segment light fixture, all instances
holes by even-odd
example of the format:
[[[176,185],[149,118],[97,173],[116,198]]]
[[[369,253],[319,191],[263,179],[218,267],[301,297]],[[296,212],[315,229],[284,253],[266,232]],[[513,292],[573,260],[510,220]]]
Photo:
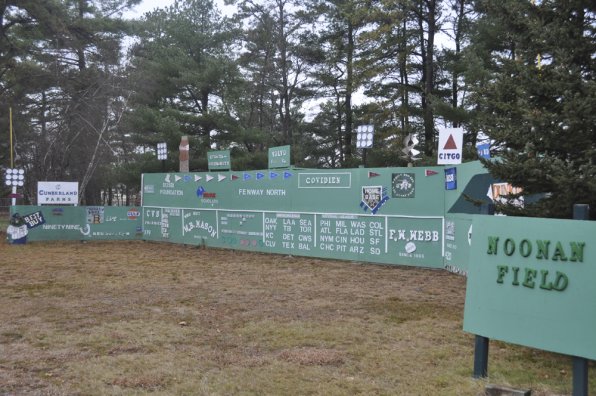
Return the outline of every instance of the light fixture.
[[[356,148],[371,148],[373,144],[374,125],[361,125],[357,127],[357,135]]]
[[[160,143],[157,143],[157,156],[158,160],[166,160],[167,158],[167,144],[164,142]]]
[[[24,169],[8,168],[7,167],[5,174],[5,183],[7,186],[18,187],[16,186],[22,187],[24,184]]]

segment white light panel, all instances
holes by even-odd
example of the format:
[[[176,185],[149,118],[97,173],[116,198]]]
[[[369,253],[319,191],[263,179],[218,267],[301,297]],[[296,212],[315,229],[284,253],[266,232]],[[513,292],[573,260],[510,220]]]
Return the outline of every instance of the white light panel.
[[[167,145],[164,141],[164,143],[157,143],[157,156],[158,160],[166,160],[167,158]]]
[[[373,144],[373,139],[374,129],[373,125],[362,125],[357,127],[357,133],[356,148],[371,148]]]
[[[8,168],[7,168],[5,172],[5,184],[8,186],[23,186],[24,184],[24,169]]]

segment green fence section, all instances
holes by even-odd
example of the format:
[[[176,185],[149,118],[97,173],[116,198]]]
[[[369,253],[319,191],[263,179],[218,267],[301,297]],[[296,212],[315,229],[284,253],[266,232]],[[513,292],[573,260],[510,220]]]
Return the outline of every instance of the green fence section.
[[[70,206],[13,206],[10,214],[18,213],[25,218],[30,218],[27,240],[32,241],[55,240],[122,240],[143,239],[141,217],[142,209],[138,207]]]
[[[594,332],[596,325],[596,289],[593,284],[596,277],[596,223],[587,221],[506,217],[502,216],[473,216],[472,256],[475,260],[469,269],[464,317],[464,330],[482,336],[564,354],[596,360],[596,339]]]
[[[455,166],[457,173],[457,182],[458,188],[454,190],[446,190],[445,195],[445,225],[444,236],[445,240],[444,263],[445,269],[455,273],[466,275],[469,269],[471,245],[472,225],[474,215],[480,214],[483,206],[492,202],[487,193],[495,181],[478,160]]]
[[[445,218],[445,228],[444,237],[445,241],[444,262],[444,268],[449,271],[466,276],[469,268],[471,246],[472,226],[472,215],[460,214],[462,215],[447,215]]]
[[[445,239],[446,233],[456,228],[458,237],[470,220],[466,217],[446,215],[447,209],[466,210],[471,214],[480,211],[473,203],[484,187],[475,188],[469,198],[460,199],[462,190],[468,189],[477,172],[485,172],[478,163],[459,165],[458,183],[463,189],[446,191],[444,167],[410,168],[367,168],[332,170],[308,169],[289,169],[237,172],[143,174],[143,220],[144,238],[148,240],[201,245],[287,254],[439,268],[446,267],[455,272],[467,272],[469,246],[466,237],[460,247]],[[451,259],[444,263],[446,252]],[[448,230],[446,220],[451,222]]]

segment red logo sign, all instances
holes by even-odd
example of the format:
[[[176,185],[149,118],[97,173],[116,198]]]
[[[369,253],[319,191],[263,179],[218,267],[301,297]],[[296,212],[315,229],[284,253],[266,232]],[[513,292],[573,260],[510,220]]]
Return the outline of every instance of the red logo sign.
[[[128,219],[132,220],[136,220],[140,215],[140,212],[135,208],[133,208],[128,211],[127,210],[127,215]]]

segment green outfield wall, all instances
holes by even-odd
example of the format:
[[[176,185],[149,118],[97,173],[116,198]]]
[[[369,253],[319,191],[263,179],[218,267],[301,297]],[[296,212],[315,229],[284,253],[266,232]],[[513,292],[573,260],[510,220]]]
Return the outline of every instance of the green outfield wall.
[[[146,240],[209,246],[285,254],[440,268],[466,273],[468,265],[469,242],[467,237],[472,214],[479,213],[479,207],[470,200],[485,198],[491,178],[483,177],[479,180],[487,185],[474,188],[467,186],[477,174],[487,174],[478,162],[457,166],[458,188],[446,191],[445,167],[328,169],[285,169],[250,171],[143,174],[143,231]],[[464,189],[471,195],[462,198]],[[453,238],[447,242],[446,231]]]
[[[480,213],[479,202],[489,202],[486,193],[492,180],[478,161],[451,167],[323,169],[306,169],[288,168],[251,171],[217,171],[207,172],[143,174],[142,179],[143,205],[138,207],[15,206],[10,210],[30,217],[32,224],[43,218],[43,224],[35,224],[29,229],[28,240],[117,240],[138,239],[285,254],[448,269],[453,272],[466,274],[469,265],[470,237],[473,215]],[[456,188],[447,189],[445,169],[456,170]]]

